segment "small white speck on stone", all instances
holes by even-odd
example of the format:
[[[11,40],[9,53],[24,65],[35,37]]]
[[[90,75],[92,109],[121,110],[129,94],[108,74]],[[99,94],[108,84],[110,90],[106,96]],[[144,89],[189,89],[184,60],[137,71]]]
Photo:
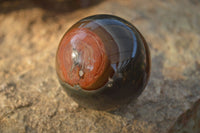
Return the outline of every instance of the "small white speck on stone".
[[[108,80],[108,85],[106,86],[111,87],[113,86],[113,82],[114,80],[113,79],[109,77]]]
[[[112,87],[113,84],[112,83],[108,83],[107,87],[108,85],[108,87]]]
[[[109,77],[108,80],[109,82],[113,82],[113,79]]]
[[[81,77],[85,74],[84,73],[81,69],[79,72],[79,76]]]
[[[71,53],[72,59],[77,58],[78,54],[78,52],[74,50],[73,49],[72,55]]]

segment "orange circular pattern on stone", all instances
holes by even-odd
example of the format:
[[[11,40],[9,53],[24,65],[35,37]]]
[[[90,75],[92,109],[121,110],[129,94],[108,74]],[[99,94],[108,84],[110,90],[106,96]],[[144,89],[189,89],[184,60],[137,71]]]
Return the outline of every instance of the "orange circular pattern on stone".
[[[94,33],[91,31],[85,28],[75,28],[67,32],[61,41],[57,52],[57,71],[58,75],[62,81],[63,81],[74,87],[76,86],[86,90],[94,90],[99,88],[104,85],[107,82],[108,78],[105,78],[113,75],[114,71],[111,66],[103,43],[99,36]]]

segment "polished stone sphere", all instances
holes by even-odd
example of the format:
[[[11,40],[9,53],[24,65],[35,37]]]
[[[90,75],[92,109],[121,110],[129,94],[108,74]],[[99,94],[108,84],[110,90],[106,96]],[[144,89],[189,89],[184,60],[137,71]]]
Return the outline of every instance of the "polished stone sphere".
[[[139,96],[147,84],[150,75],[151,61],[149,48],[144,38],[138,30],[130,23],[119,17],[111,15],[94,15],[82,19],[73,25],[65,34],[59,44],[56,56],[56,69],[59,81],[69,96],[82,106],[98,110],[109,110],[117,108],[128,103]]]

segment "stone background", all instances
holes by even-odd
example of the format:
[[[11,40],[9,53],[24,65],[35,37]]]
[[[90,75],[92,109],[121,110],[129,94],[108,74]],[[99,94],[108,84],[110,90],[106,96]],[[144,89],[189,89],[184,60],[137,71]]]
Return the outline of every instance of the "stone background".
[[[29,133],[46,132],[50,133],[59,132],[85,133],[89,132],[106,133],[130,132],[139,133],[162,133],[167,132],[174,123],[180,114],[181,114],[193,105],[200,97],[200,0],[184,0],[180,1],[170,0],[152,0],[151,2],[147,0],[105,0],[87,8],[79,8],[75,10],[70,6],[63,10],[62,4],[54,7],[50,5],[46,8],[39,3],[28,0],[13,0],[5,1],[0,0],[0,133]],[[147,87],[136,101],[132,101],[129,105],[112,112],[101,112],[83,108],[79,106],[71,99],[67,95],[62,89],[58,82],[55,71],[55,55],[58,44],[63,35],[68,28],[77,21],[84,17],[102,13],[106,13],[116,15],[126,19],[136,26],[144,36],[149,44],[151,50],[152,60],[152,71],[150,81]]]

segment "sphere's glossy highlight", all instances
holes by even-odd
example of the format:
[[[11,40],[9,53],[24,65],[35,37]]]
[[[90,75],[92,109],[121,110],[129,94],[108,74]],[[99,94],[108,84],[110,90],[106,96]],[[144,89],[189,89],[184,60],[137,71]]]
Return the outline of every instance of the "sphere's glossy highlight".
[[[150,59],[150,54],[148,46],[145,40],[138,30],[130,23],[118,17],[110,15],[95,15],[82,19],[71,27],[66,33],[62,39],[58,48],[56,58],[56,68],[59,80],[61,84],[72,98],[81,105],[87,107],[100,110],[112,109],[127,103],[132,99],[137,98],[146,85],[150,75],[150,68],[151,64]]]

